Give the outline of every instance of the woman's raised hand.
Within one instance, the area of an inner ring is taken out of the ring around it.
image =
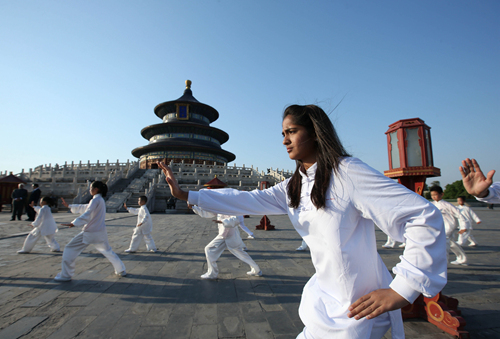
[[[462,165],[459,169],[461,173],[462,177],[463,184],[468,193],[477,197],[482,198],[487,196],[489,192],[488,188],[492,184],[493,180],[493,176],[495,173],[495,169],[488,172],[486,178],[481,170],[476,160],[468,158],[462,161]]]
[[[61,199],[63,205],[67,208],[69,208],[69,206],[63,197],[59,198]]]
[[[165,175],[166,181],[168,184],[170,188],[172,195],[177,198],[186,201],[188,200],[188,192],[183,191],[180,187],[172,172],[171,168],[166,165],[165,163],[161,162],[157,162],[158,165],[162,170]]]

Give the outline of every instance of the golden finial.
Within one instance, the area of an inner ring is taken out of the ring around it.
[[[217,178],[217,175],[215,173],[214,178]]]
[[[192,83],[191,80],[187,80],[185,81],[186,87],[186,89],[190,89]]]

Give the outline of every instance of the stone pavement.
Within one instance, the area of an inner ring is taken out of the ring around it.
[[[154,230],[153,236],[161,252],[155,253],[146,252],[144,243],[141,252],[125,255],[137,217],[126,213],[107,214],[108,232],[111,246],[126,264],[128,275],[122,278],[116,277],[109,262],[90,245],[77,260],[74,281],[67,283],[57,283],[51,279],[60,271],[61,253],[50,253],[42,238],[35,247],[32,254],[16,255],[30,229],[27,222],[10,222],[10,213],[4,210],[0,215],[0,338],[204,338],[295,338],[303,326],[298,316],[298,307],[303,286],[313,273],[309,252],[295,252],[301,241],[286,216],[271,216],[272,224],[278,227],[276,231],[256,231],[256,240],[245,240],[249,253],[262,269],[264,277],[247,277],[249,267],[226,251],[219,261],[221,273],[217,281],[203,281],[198,278],[207,270],[203,248],[217,233],[216,226],[208,219],[203,219],[195,215],[175,215],[153,214]],[[459,299],[461,310],[472,338],[500,338],[500,211],[475,208],[483,223],[475,227],[474,234],[480,246],[473,248],[465,247],[470,266],[449,267],[449,282],[444,290],[445,294]],[[406,338],[453,338],[432,325],[419,320],[405,321]],[[390,269],[397,262],[402,250],[380,248],[387,238],[382,232],[376,231],[379,252]],[[61,228],[55,236],[63,248],[80,229]],[[70,222],[74,216],[66,213],[55,213],[56,222]],[[260,215],[244,220],[251,229],[259,223]]]

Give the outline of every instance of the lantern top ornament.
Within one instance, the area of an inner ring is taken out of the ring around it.
[[[403,119],[391,124],[386,133],[388,146],[389,170],[383,173],[388,177],[398,179],[400,183],[421,195],[426,176],[427,177],[433,177],[440,176],[440,169],[434,166],[430,131],[430,127],[420,118],[414,118],[410,119]],[[416,187],[417,182],[419,183]]]

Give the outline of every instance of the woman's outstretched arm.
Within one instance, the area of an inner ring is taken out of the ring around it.
[[[186,201],[188,200],[188,192],[182,190],[173,174],[172,170],[165,163],[161,162],[157,162],[158,166],[162,169],[163,173],[165,174],[166,180],[170,188],[172,195],[177,198]]]

